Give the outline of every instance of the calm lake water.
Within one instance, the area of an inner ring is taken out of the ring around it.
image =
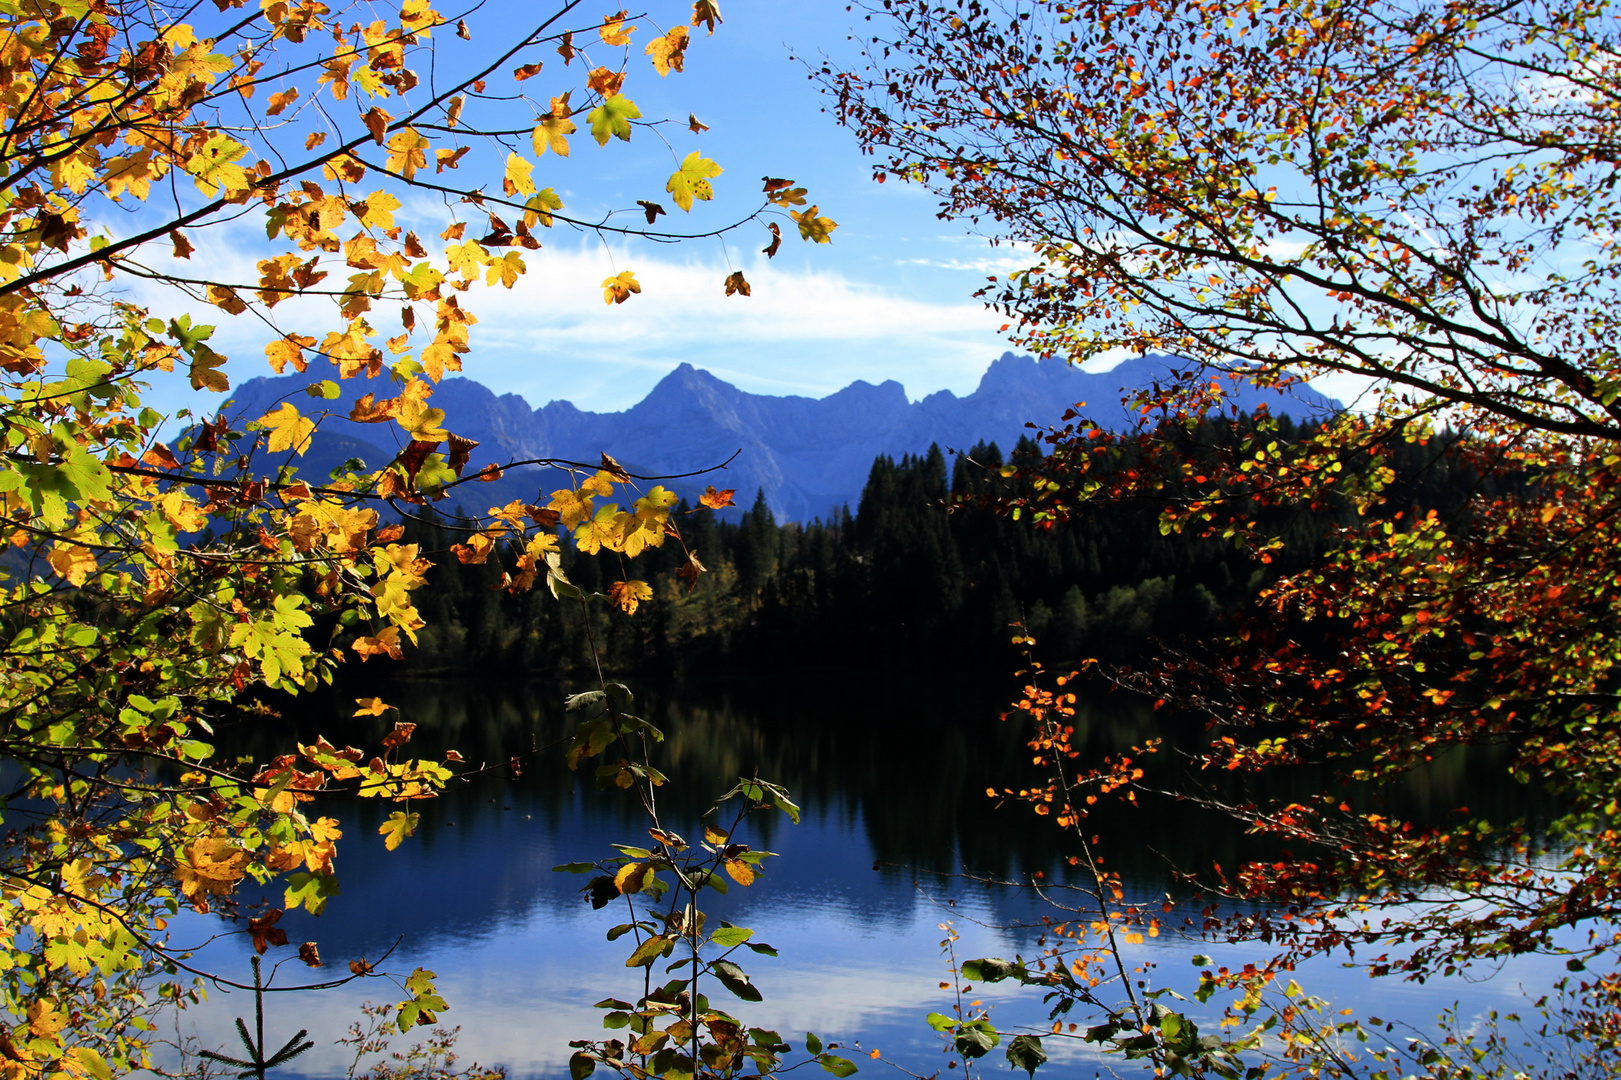
[[[787,786],[805,811],[798,827],[777,816],[754,818],[744,842],[779,853],[755,886],[711,899],[709,916],[748,926],[781,957],[744,956],[763,1003],[716,1002],[750,1024],[780,1031],[799,1047],[805,1031],[861,1047],[862,1076],[895,1075],[866,1050],[924,1075],[946,1067],[942,1041],[923,1022],[927,1012],[951,1010],[942,923],[958,932],[957,957],[1036,955],[1042,917],[1058,914],[1032,889],[982,883],[1062,876],[1063,837],[1017,804],[998,809],[984,789],[1033,777],[1018,730],[997,720],[1003,696],[950,688],[946,677],[901,683],[793,682],[640,695],[639,709],[669,734],[658,763],[673,779],[660,798],[669,828],[696,836],[698,814],[741,776],[754,773]],[[291,985],[394,950],[383,969],[403,975],[420,966],[436,971],[463,1059],[505,1065],[513,1077],[567,1077],[568,1041],[601,1034],[597,999],[637,997],[640,979],[624,965],[628,939],[607,943],[603,933],[622,918],[583,902],[582,877],[552,872],[552,865],[612,855],[611,843],[645,843],[645,824],[628,795],[593,790],[589,775],[569,773],[555,750],[539,755],[520,777],[490,776],[423,805],[420,832],[389,853],[375,830],[390,808],[360,801],[324,805],[344,827],[338,869],[343,891],[319,919],[297,912],[282,920],[293,942],[318,940],[327,968],[315,973],[293,959],[282,964],[277,983]],[[491,687],[406,683],[374,690],[420,725],[415,745],[425,754],[454,746],[473,764],[555,744],[569,729],[560,686]],[[1093,818],[1102,852],[1140,900],[1180,891],[1170,870],[1215,860],[1229,866],[1257,852],[1236,829],[1182,807],[1111,811]],[[1345,1007],[1421,1023],[1458,1001],[1465,1016],[1523,1004],[1522,989],[1544,988],[1564,971],[1557,959],[1530,959],[1482,979],[1398,984],[1323,961],[1298,974],[1306,989]],[[337,1043],[366,1001],[398,1001],[399,991],[381,980],[361,980],[336,990],[270,996],[266,1032],[273,1046],[306,1027],[317,1045],[282,1075],[342,1076],[350,1061]],[[1519,794],[1489,760],[1442,764],[1385,797],[1423,819],[1462,805],[1511,817]],[[1124,749],[1166,729],[1142,703],[1106,697],[1084,708],[1080,727],[1089,755]],[[1188,958],[1199,951],[1238,964],[1260,955],[1168,932],[1130,951],[1158,983],[1189,993],[1198,980]],[[305,741],[319,733],[374,748],[386,724],[344,718],[353,697],[300,705],[285,721]],[[179,1031],[215,1048],[233,1045],[233,1017],[253,1015],[250,995],[212,990],[208,1002],[181,1015]],[[1046,1031],[1048,1024],[1037,994],[976,988],[999,1027]],[[248,981],[250,949],[238,935],[215,940],[197,952],[202,965]],[[1050,1076],[1092,1076],[1099,1057],[1078,1040],[1049,1039]],[[221,734],[232,750],[265,756],[286,746],[286,734],[243,727]],[[177,924],[177,943],[201,942],[223,929],[214,917],[190,916]],[[1009,1069],[1000,1049],[985,1061],[989,1072]]]

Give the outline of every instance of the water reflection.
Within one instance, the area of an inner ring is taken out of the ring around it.
[[[1018,804],[999,808],[984,790],[1034,779],[1018,733],[997,721],[1001,689],[827,682],[644,692],[638,705],[669,734],[660,761],[673,781],[660,796],[667,823],[690,836],[709,802],[742,775],[758,774],[787,785],[806,811],[802,826],[762,817],[746,842],[781,853],[757,885],[714,900],[712,915],[750,926],[783,954],[751,965],[767,1001],[747,1008],[750,1020],[784,1030],[856,1038],[923,1073],[942,1066],[921,1016],[945,1005],[939,923],[952,919],[965,938],[959,956],[1031,952],[1039,920],[1050,911],[1029,889],[991,888],[957,875],[964,870],[1009,881],[1063,874],[1064,838]],[[610,920],[582,903],[579,878],[550,871],[558,863],[599,858],[613,842],[636,843],[646,826],[630,797],[592,790],[589,773],[569,773],[557,752],[542,752],[515,777],[503,768],[423,806],[420,832],[396,852],[386,853],[376,830],[390,808],[362,800],[322,804],[344,829],[339,869],[343,892],[318,920],[298,911],[282,921],[293,941],[317,939],[330,964],[378,956],[399,943],[389,968],[429,967],[439,973],[468,1057],[510,1065],[515,1076],[566,1075],[567,1041],[599,1030],[592,1000],[634,995],[619,946],[601,940]],[[569,729],[560,687],[403,684],[375,690],[419,725],[415,743],[426,754],[454,746],[471,763],[501,763],[531,750],[557,747]],[[1143,895],[1174,889],[1166,860],[1236,862],[1257,853],[1254,843],[1224,819],[1183,806],[1102,809],[1092,823],[1105,858]],[[1528,805],[1493,761],[1478,756],[1445,760],[1403,786],[1367,794],[1420,819],[1438,819],[1461,805],[1507,818]],[[276,723],[254,720],[221,732],[231,751],[263,758],[317,734],[373,748],[391,721],[348,717],[354,693],[303,701]],[[310,1027],[319,1047],[294,1065],[308,1076],[340,1075],[346,1062],[335,1044],[361,1000],[397,998],[393,987],[371,984],[273,1002],[274,1029]],[[1188,745],[1198,734],[1131,699],[1101,696],[1087,703],[1076,726],[1087,758],[1127,748],[1157,735]],[[1459,996],[1459,987],[1380,984],[1380,1003],[1410,999],[1413,1018],[1432,1014]],[[217,996],[184,1022],[206,1041],[223,1045],[232,1019],[251,1004]],[[980,995],[1002,1003],[998,1022],[1044,1025],[1034,996]],[[1142,947],[1181,980],[1191,948],[1169,935]],[[1315,976],[1337,996],[1367,994],[1365,981],[1323,964]],[[206,948],[207,963],[245,970],[247,953],[239,940]],[[1476,1003],[1516,993],[1512,979],[1467,990]],[[1300,775],[1292,783],[1321,791],[1324,776]],[[182,928],[201,935],[210,920],[194,919]],[[1084,1054],[1073,1047],[1054,1054],[1079,1063]]]

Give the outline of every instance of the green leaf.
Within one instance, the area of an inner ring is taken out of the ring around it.
[[[583,1080],[594,1072],[596,1065],[596,1061],[582,1052],[576,1052],[569,1060],[569,1070],[572,1080]]]
[[[726,926],[714,932],[711,936],[712,943],[722,947],[729,948],[745,943],[753,934],[752,930],[744,927]]]
[[[837,1077],[843,1078],[851,1075],[858,1071],[857,1067],[851,1060],[831,1054],[822,1054],[817,1059],[824,1069]]]
[[[971,982],[996,982],[1007,978],[1015,972],[1016,965],[1000,958],[984,958],[964,961],[960,969],[963,978]]]
[[[302,906],[312,914],[320,914],[328,899],[339,894],[339,887],[335,875],[320,873],[296,872],[288,875],[284,898],[286,909],[292,910]]]
[[[1048,1060],[1048,1056],[1042,1047],[1040,1037],[1032,1035],[1018,1035],[1011,1040],[1006,1051],[1007,1059],[1014,1068],[1023,1068],[1032,1078],[1036,1069]]]
[[[757,1002],[762,1000],[761,992],[750,982],[748,975],[735,963],[725,960],[717,960],[710,965],[710,969],[724,986],[740,999]]]
[[[961,1024],[956,1031],[955,1046],[959,1054],[966,1058],[977,1058],[983,1056],[1000,1043],[1000,1035],[987,1020],[982,1019]]]
[[[936,1031],[948,1031],[955,1027],[956,1019],[937,1012],[931,1012],[926,1017],[926,1022]]]
[[[631,126],[630,121],[642,117],[639,109],[631,100],[619,95],[613,95],[606,98],[602,104],[588,114],[588,120],[593,136],[600,145],[605,145],[612,136],[628,142],[631,137]]]
[[[820,1038],[813,1033],[807,1032],[805,1039],[805,1043],[807,1052],[813,1055],[819,1055],[822,1053],[823,1045]]]
[[[552,867],[553,872],[564,872],[576,874],[594,872],[597,868],[596,863],[584,862],[570,862]]]

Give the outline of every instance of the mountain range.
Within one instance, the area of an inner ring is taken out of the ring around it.
[[[452,432],[479,441],[470,468],[538,457],[595,463],[605,451],[635,475],[668,476],[727,464],[701,476],[661,482],[694,502],[706,485],[737,489],[737,501],[746,507],[760,490],[777,519],[805,521],[856,505],[875,457],[926,451],[931,444],[964,452],[980,441],[995,441],[1006,451],[1027,431],[1026,423],[1055,424],[1067,408],[1086,401],[1082,414],[1102,427],[1121,431],[1133,421],[1121,399],[1186,363],[1154,354],[1128,360],[1106,372],[1086,372],[1055,359],[1039,360],[1007,353],[991,364],[974,392],[962,397],[943,390],[912,403],[900,383],[857,381],[824,398],[751,394],[685,362],[669,374],[638,404],[621,412],[593,413],[559,400],[535,409],[516,394],[498,395],[472,379],[454,378],[440,382],[430,404],[445,410]],[[351,457],[377,468],[393,459],[402,446],[404,433],[394,424],[361,425],[346,419],[355,399],[367,391],[382,399],[393,391],[366,380],[340,381],[341,398],[321,404],[329,413],[299,466],[304,475],[320,475]],[[306,374],[252,379],[236,389],[228,414],[254,420],[286,399],[310,416],[318,412],[304,393],[311,382],[329,376],[312,367]],[[460,501],[492,505],[566,485],[567,478],[553,470],[513,469],[498,483],[462,485]],[[1241,384],[1229,399],[1248,411],[1264,403],[1275,413],[1306,419],[1338,410],[1340,404],[1302,385],[1286,395]]]

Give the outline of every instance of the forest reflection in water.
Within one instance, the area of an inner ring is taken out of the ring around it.
[[[939,924],[950,920],[963,935],[958,956],[1034,954],[1043,916],[1059,917],[1035,890],[983,882],[1062,881],[1068,852],[1062,833],[1021,804],[997,805],[985,789],[1026,785],[1036,778],[1016,720],[999,721],[1007,687],[966,690],[945,680],[828,680],[639,690],[638,712],[668,732],[655,761],[672,779],[658,796],[666,826],[692,836],[701,811],[741,776],[757,775],[786,786],[805,811],[801,826],[767,814],[751,820],[746,843],[781,853],[754,887],[714,898],[710,915],[753,927],[782,954],[748,965],[766,1001],[735,1010],[761,1026],[856,1040],[925,1075],[945,1065],[922,1016],[949,1003]],[[376,829],[391,808],[361,800],[324,802],[320,809],[343,823],[338,869],[343,891],[319,919],[292,912],[282,921],[294,943],[317,939],[330,969],[395,948],[386,968],[405,973],[418,964],[438,972],[466,1057],[509,1065],[514,1076],[566,1076],[567,1041],[600,1031],[593,1000],[636,995],[620,946],[602,940],[613,919],[583,903],[580,878],[550,871],[555,864],[612,855],[611,843],[641,843],[647,823],[627,793],[594,791],[589,772],[569,773],[559,748],[573,721],[562,709],[563,688],[542,684],[495,686],[412,682],[370,689],[419,725],[412,747],[426,756],[453,747],[472,765],[526,758],[520,776],[503,766],[420,807],[422,826],[397,852],[386,852]],[[1266,854],[1229,821],[1184,803],[1136,806],[1101,805],[1089,822],[1103,856],[1139,898],[1188,893],[1174,872]],[[1504,820],[1538,809],[1540,800],[1509,782],[1489,754],[1444,759],[1396,786],[1361,795],[1422,821],[1442,821],[1459,807]],[[249,719],[221,731],[222,746],[258,760],[319,735],[372,750],[394,718],[352,717],[354,693],[301,700],[278,720]],[[396,1000],[393,986],[366,981],[319,995],[282,995],[271,1003],[280,1028],[310,1027],[318,1047],[292,1068],[308,1076],[341,1075],[346,1060],[334,1044],[364,999]],[[1086,760],[1159,738],[1188,746],[1200,733],[1128,697],[1098,694],[1083,700],[1076,726]],[[1420,1020],[1462,997],[1480,1007],[1512,999],[1534,964],[1488,984],[1377,985],[1380,1003],[1410,999],[1409,1018]],[[216,993],[182,1022],[205,1043],[223,1044],[250,1002]],[[1223,951],[1169,934],[1140,947],[1141,960],[1164,966],[1164,980],[1187,991],[1190,953]],[[1046,1027],[1038,995],[981,991],[999,1024]],[[1369,996],[1373,988],[1362,975],[1322,964],[1307,989],[1333,998]],[[210,945],[201,955],[210,965],[246,969],[247,944],[235,937]],[[1328,777],[1302,772],[1287,785],[1320,792]],[[212,918],[184,920],[182,932],[200,935],[217,928]],[[1054,1047],[1055,1060],[1088,1061],[1080,1047]],[[294,962],[279,977],[294,983],[310,975]]]

